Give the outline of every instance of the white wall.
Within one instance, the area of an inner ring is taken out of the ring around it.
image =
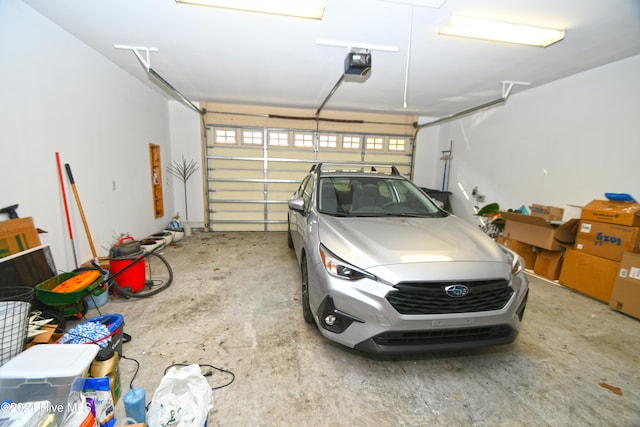
[[[170,133],[172,144],[173,157],[163,159],[164,164],[169,165],[175,162],[182,164],[183,157],[187,163],[193,160],[199,167],[187,182],[188,223],[195,227],[203,227],[205,221],[204,200],[203,188],[207,188],[203,185],[203,166],[201,136],[201,116],[193,110],[176,101],[169,101],[170,119]],[[165,177],[165,182],[172,190],[176,212],[167,212],[171,216],[179,213],[183,224],[187,219],[185,212],[185,205],[184,185],[182,181],[169,174],[165,169],[163,173]]]
[[[479,223],[473,215],[473,205],[481,207],[490,202],[498,202],[503,209],[517,208],[535,203],[565,207],[565,220],[579,216],[579,207],[594,199],[603,199],[605,192],[630,193],[640,201],[640,169],[637,162],[640,156],[640,55],[512,95],[504,105],[438,126],[436,130],[427,127],[418,134],[417,157],[420,167],[437,165],[431,182],[425,172],[416,181],[419,185],[440,187],[444,162],[438,160],[442,150],[447,150],[453,140],[453,158],[451,162],[449,187],[454,213],[474,223]],[[484,203],[477,203],[470,195],[475,186],[486,198]],[[463,188],[471,200],[464,197]]]
[[[98,256],[106,256],[115,236],[129,232],[140,238],[164,228],[175,209],[172,189],[165,184],[165,218],[154,219],[152,203],[149,152],[149,143],[160,144],[163,164],[172,158],[169,127],[170,116],[167,99],[109,62],[90,48],[34,11],[23,3],[15,0],[1,0],[0,5],[0,139],[0,207],[19,203],[18,214],[22,217],[33,216],[36,226],[48,232],[40,235],[42,243],[50,244],[58,270],[67,271],[75,267],[65,216],[54,152],[59,152],[62,164],[69,163],[72,169],[80,199]],[[91,250],[71,188],[67,183],[67,197],[79,263],[92,259]]]

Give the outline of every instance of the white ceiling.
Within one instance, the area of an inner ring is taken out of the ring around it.
[[[514,86],[514,94],[555,80],[640,53],[640,0],[448,0],[439,8],[419,6],[422,0],[388,0],[326,0],[325,16],[321,21],[178,4],[173,0],[23,0],[29,5],[128,72],[151,85],[141,64],[132,51],[113,48],[116,44],[157,48],[150,56],[150,67],[190,100],[292,107],[316,110],[327,99],[324,110],[368,111],[441,117],[502,97],[503,81],[526,82],[529,86]],[[453,14],[457,15],[564,29],[565,40],[545,48],[540,48],[441,36],[436,33]],[[329,99],[329,94],[342,75],[348,48],[322,45],[315,42],[322,39],[355,44],[397,46],[397,52],[372,50],[372,70],[366,82],[343,82]]]

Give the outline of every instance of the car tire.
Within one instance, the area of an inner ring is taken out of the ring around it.
[[[302,296],[301,294],[302,303],[303,315],[305,322],[311,324],[315,323],[313,314],[310,307],[309,296],[308,273],[308,269],[306,257],[303,257],[301,268],[301,288]]]

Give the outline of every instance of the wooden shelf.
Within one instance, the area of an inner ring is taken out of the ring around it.
[[[162,171],[161,164],[160,147],[155,144],[149,144],[150,152],[151,181],[152,185],[153,206],[155,218],[164,217],[164,212],[163,194],[162,185]]]

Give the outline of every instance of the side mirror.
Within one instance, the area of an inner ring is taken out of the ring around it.
[[[304,201],[303,199],[298,197],[299,198],[293,198],[288,201],[288,205],[289,209],[302,213],[305,213],[304,206]]]

